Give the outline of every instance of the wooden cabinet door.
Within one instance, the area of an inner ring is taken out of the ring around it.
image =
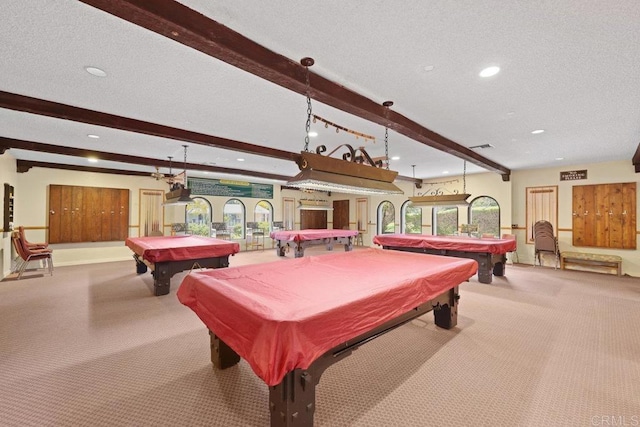
[[[73,188],[69,186],[62,186],[61,191],[60,227],[60,242],[68,242],[71,240],[74,215],[72,202],[73,198]]]
[[[87,242],[110,241],[124,240],[128,237],[129,219],[129,190],[125,189],[56,185],[49,185],[49,243]]]
[[[584,190],[586,186],[573,186],[573,222],[572,226],[573,232],[573,246],[586,246],[585,233],[585,224],[584,220],[585,206],[585,192]]]
[[[59,185],[49,185],[49,208],[48,241],[50,243],[57,243],[61,242],[61,214],[62,204],[61,195],[62,187]]]
[[[101,216],[102,206],[100,198],[100,188],[89,187],[85,187],[83,203],[86,220],[83,229],[83,241],[88,242],[93,242],[100,241],[102,238]]]
[[[300,226],[301,229],[327,229],[327,210],[300,210],[301,225]]]
[[[609,199],[609,209],[608,213],[609,219],[609,241],[607,246],[613,248],[622,248],[622,238],[623,232],[622,225],[622,207],[623,203],[622,198],[622,184],[611,184],[606,186]]]
[[[112,199],[113,189],[105,188],[100,189],[100,216],[101,220],[100,225],[101,228],[100,241],[107,241],[111,240],[112,226],[112,206],[113,208]]]
[[[606,184],[577,186],[573,186],[573,246],[587,246],[618,249],[636,249],[636,183],[616,183],[614,184]]]
[[[622,247],[625,249],[636,249],[636,194],[637,189],[635,181],[632,183],[628,183],[623,186],[622,193],[622,212],[621,212],[623,228],[622,239]]]
[[[119,227],[119,235],[117,236],[117,240],[126,240],[129,236],[129,189],[122,189],[119,193],[119,199],[118,203],[119,209],[118,215]]]
[[[70,230],[70,234],[68,242],[82,242],[84,225],[85,221],[85,216],[83,200],[84,196],[84,188],[79,186],[74,186],[70,188],[72,194],[71,213],[72,225]]]

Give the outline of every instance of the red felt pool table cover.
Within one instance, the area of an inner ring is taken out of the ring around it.
[[[363,250],[221,269],[193,272],[186,276],[177,293],[178,299],[193,310],[205,325],[246,360],[258,376],[269,385],[279,384],[286,373],[297,368],[306,369],[316,359],[330,349],[410,310],[473,276],[477,270],[476,260],[368,248]]]
[[[473,252],[482,252],[496,254],[503,254],[509,252],[515,251],[517,244],[515,239],[481,238],[477,238],[461,236],[440,236],[416,234],[381,234],[373,237],[373,243],[383,246],[438,249]]]
[[[357,230],[329,229],[306,229],[304,230],[288,230],[274,231],[270,233],[270,237],[275,240],[293,241],[296,242],[336,237],[351,237],[359,235]]]
[[[201,236],[185,235],[183,236],[131,237],[126,239],[125,243],[131,250],[144,259],[150,262],[176,261],[232,255],[239,252],[239,243]]]

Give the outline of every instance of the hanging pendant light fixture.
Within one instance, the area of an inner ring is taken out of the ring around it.
[[[413,205],[417,207],[436,206],[459,206],[463,207],[469,205],[466,199],[471,195],[466,192],[466,161],[465,159],[463,169],[463,192],[459,194],[457,190],[444,195],[444,189],[438,188],[421,195],[408,197]],[[415,168],[414,170],[414,179],[415,177]]]
[[[170,191],[165,194],[165,201],[164,205],[185,205],[189,203],[193,203],[194,201],[190,196],[190,191],[187,187],[186,165],[187,161],[187,145],[183,145],[184,149],[184,161],[183,182],[179,182],[175,181],[175,177],[171,174]]]
[[[310,58],[303,58],[300,63],[305,67],[306,75],[307,117],[305,129],[305,142],[299,163],[300,173],[287,182],[287,186],[305,189],[364,195],[404,194],[402,190],[392,183],[399,173],[388,170],[388,157],[387,158],[387,169],[382,168],[383,164],[381,160],[373,161],[363,147],[355,149],[348,144],[342,144],[327,155],[321,155],[326,151],[326,147],[322,145],[316,148],[316,153],[311,153],[308,148],[312,109],[310,94],[309,72],[308,68],[314,64],[314,60]],[[335,158],[329,157],[340,148],[344,148],[348,151],[342,154],[342,158]],[[390,100],[382,104],[387,108],[394,104]],[[388,143],[385,139],[385,150],[388,155]]]

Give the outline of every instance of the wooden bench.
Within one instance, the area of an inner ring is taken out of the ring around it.
[[[561,269],[567,269],[564,267],[576,265],[579,266],[584,266],[601,270],[607,270],[602,272],[611,272],[614,268],[617,275],[622,276],[622,259],[620,256],[612,255],[605,255],[588,253],[568,252],[562,252],[560,257],[561,265]]]

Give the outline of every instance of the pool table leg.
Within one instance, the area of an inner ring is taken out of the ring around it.
[[[153,276],[154,278],[154,295],[159,296],[169,294],[170,290],[170,282],[171,276],[169,264],[168,262],[157,262],[154,266]]]
[[[313,426],[313,420],[315,409],[315,387],[317,382],[307,370],[296,369],[287,373],[283,379],[278,385],[269,387],[269,407],[271,415],[271,427]]]
[[[494,256],[493,261],[494,264],[493,269],[493,275],[498,276],[504,276],[505,272],[506,263],[507,259],[506,258],[506,254],[501,254],[503,255],[498,255]]]
[[[344,246],[345,248],[345,252],[352,251],[353,249],[353,242],[354,238],[352,237],[348,237],[346,241]]]
[[[138,274],[142,274],[147,272],[147,266],[140,258],[137,254],[134,254],[133,257],[136,262],[136,273]]]
[[[491,284],[493,276],[493,267],[491,254],[481,253],[477,257],[473,257],[478,263],[478,279],[480,283]]]
[[[300,242],[296,242],[294,252],[294,257],[296,258],[300,258],[304,256],[304,249],[305,249],[302,243]]]
[[[457,313],[458,301],[460,297],[458,291],[458,286],[448,291],[445,296],[446,300],[442,301],[438,301],[437,305],[433,308],[435,323],[436,325],[444,329],[451,329],[457,325]]]
[[[287,247],[287,246],[283,241],[279,240],[277,240],[277,244],[276,249],[277,255],[283,257],[285,256],[285,251]]]
[[[222,370],[235,365],[240,361],[240,356],[210,330],[209,332],[210,338],[211,360],[215,367]]]

